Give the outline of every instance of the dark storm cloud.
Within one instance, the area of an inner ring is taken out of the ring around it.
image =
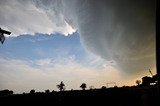
[[[118,67],[121,70],[128,73],[134,73],[140,71],[146,70],[149,68],[155,67],[155,0],[56,0],[54,1],[50,0],[44,1],[46,0],[36,1],[34,0],[37,7],[42,9],[46,11],[49,17],[54,20],[58,19],[60,23],[66,22],[76,29],[77,29],[80,34],[81,42],[84,46],[88,50],[97,55],[98,55],[107,60],[112,60],[116,61]]]

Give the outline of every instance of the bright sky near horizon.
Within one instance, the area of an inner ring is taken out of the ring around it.
[[[109,82],[116,82],[118,86],[129,85],[135,85],[135,81],[144,76],[150,76],[149,69],[151,69],[154,75],[156,73],[155,56],[155,0],[129,0],[104,0],[100,1],[96,0],[25,0],[0,0],[0,28],[13,32],[10,36],[6,35],[6,39],[3,45],[0,45],[0,90],[9,89],[17,93],[28,92],[32,89],[39,91],[43,91],[47,89],[53,90],[57,90],[56,85],[63,81],[65,84],[67,89],[80,89],[79,85],[86,82],[88,89],[90,85],[98,88],[105,86]]]

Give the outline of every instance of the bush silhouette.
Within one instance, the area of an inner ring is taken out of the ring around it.
[[[101,89],[106,89],[106,86],[102,86]]]
[[[35,92],[35,90],[33,88],[30,92],[30,94],[34,94]]]
[[[50,90],[48,89],[44,91],[46,92],[44,93],[50,93]]]

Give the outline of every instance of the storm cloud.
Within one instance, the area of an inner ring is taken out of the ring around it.
[[[121,70],[122,72],[131,74],[154,68],[155,68],[155,10],[156,0],[29,0],[25,1],[21,0],[11,0],[13,1],[5,0],[0,0],[0,21],[1,27],[12,32],[16,36],[24,34],[45,33],[49,34],[54,33],[60,33],[66,35],[71,34],[77,30],[80,35],[80,39],[82,44],[85,49],[98,56],[109,61],[114,61],[118,70]]]
[[[55,1],[49,0],[34,0],[36,7],[45,11],[52,21],[56,21],[58,25],[62,25],[66,22],[79,32],[81,40],[81,42],[86,49],[97,55],[98,55],[107,60],[114,60],[116,63],[118,68],[123,72],[132,74],[137,72],[141,72],[150,68],[155,67],[155,0],[100,0],[102,1],[96,0],[53,0]]]

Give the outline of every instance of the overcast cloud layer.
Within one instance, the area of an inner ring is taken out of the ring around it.
[[[28,1],[14,0],[10,1],[4,0],[0,0],[0,12],[1,14],[0,19],[1,27],[7,28],[11,31],[16,34],[23,34],[27,33],[32,34],[37,32],[42,33],[61,33],[67,35],[77,30],[80,35],[81,42],[86,49],[99,56],[107,60],[114,60],[122,72],[128,73],[132,73],[147,70],[150,68],[155,67],[155,0],[100,0],[102,1],[96,0],[38,0]]]
[[[102,1],[96,0],[53,0],[55,1],[49,0],[34,0],[37,7],[44,10],[50,18],[54,20],[58,19],[59,26],[60,25],[64,24],[64,21],[68,22],[74,29],[77,29],[80,34],[81,42],[84,46],[87,49],[93,53],[100,56],[105,59],[110,60],[114,60],[117,64],[120,70],[130,73],[147,70],[151,68],[155,67],[155,0],[100,0]]]

